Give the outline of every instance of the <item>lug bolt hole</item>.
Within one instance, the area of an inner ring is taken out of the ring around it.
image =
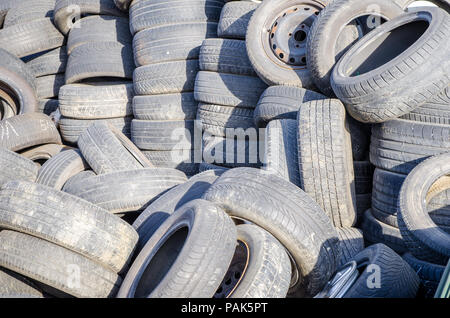
[[[280,53],[279,56],[282,60],[284,58],[284,54],[282,53]]]

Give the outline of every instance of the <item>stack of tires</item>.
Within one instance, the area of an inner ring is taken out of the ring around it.
[[[31,103],[27,107],[46,114],[50,114],[56,110],[58,106],[57,96],[59,88],[64,82],[65,63],[67,59],[64,46],[65,38],[56,27],[53,22],[55,0],[46,0],[42,1],[34,0],[8,1],[4,4],[3,27],[0,31],[0,48],[5,50],[27,62],[34,77],[35,93],[38,103],[28,101],[24,103]],[[17,114],[23,113],[14,100],[18,98],[20,102],[22,96],[13,96],[13,100],[3,100],[0,104],[4,110],[4,118]]]
[[[128,17],[122,17],[123,13],[116,8],[112,0],[109,5],[109,10],[104,1],[91,1],[90,7],[85,2],[73,0],[69,3],[65,1],[57,2],[55,12],[61,13],[57,16],[61,30],[68,32],[67,51],[68,56],[67,69],[65,76],[65,85],[59,89],[59,110],[62,116],[59,122],[61,133],[65,142],[72,145],[76,143],[80,134],[96,120],[106,120],[129,137],[132,117],[132,100],[133,96],[132,75],[135,67],[132,56],[132,39],[129,29]],[[77,20],[67,31],[64,23],[69,17],[63,14],[70,10],[70,6],[80,5],[83,11],[82,4],[86,5],[86,13],[95,13]],[[99,10],[88,11],[97,6]]]
[[[217,31],[219,39],[208,39],[203,42],[200,52],[200,69],[195,82],[195,100],[199,102],[197,114],[197,118],[201,124],[203,133],[203,157],[202,170],[211,165],[233,168],[242,166],[257,167],[261,166],[260,151],[264,144],[258,140],[263,141],[264,135],[257,130],[253,120],[253,114],[259,98],[267,85],[259,79],[249,61],[245,45],[245,36],[249,19],[259,4],[248,1],[233,1],[225,4],[221,13]]]
[[[200,160],[201,139],[200,133],[195,126],[195,118],[197,110],[197,104],[194,99],[194,83],[199,67],[199,51],[203,39],[217,37],[217,24],[223,4],[223,0],[197,0],[193,1],[165,0],[135,0],[129,5],[130,26],[133,37],[133,45],[134,59],[137,67],[134,73],[134,90],[136,95],[133,100],[133,110],[135,118],[132,123],[131,134],[132,140],[156,167],[167,167],[180,169],[188,175],[197,174]]]

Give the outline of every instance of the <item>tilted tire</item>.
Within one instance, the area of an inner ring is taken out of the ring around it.
[[[332,87],[337,97],[342,100],[350,114],[359,121],[369,123],[378,123],[397,118],[414,110],[436,95],[448,85],[449,79],[449,61],[446,57],[450,51],[450,45],[444,40],[450,36],[450,15],[438,8],[421,7],[410,11],[394,19],[383,24],[358,42],[341,58],[334,68],[331,80]],[[411,90],[411,81],[415,83]]]
[[[362,231],[360,229],[351,227],[344,228],[343,226],[336,228],[338,235],[340,243],[341,253],[340,265],[343,265],[350,261],[356,255],[364,249],[364,240]]]
[[[120,11],[114,4],[113,0],[56,0],[54,11],[54,16],[55,24],[64,35],[67,35],[78,19],[87,15],[102,15],[123,16],[124,12]]]
[[[144,210],[149,204],[167,190],[179,184],[186,182],[187,179],[184,173],[175,169],[165,168],[148,168],[142,169],[113,172],[90,177],[77,183],[73,182],[71,184],[64,187],[64,191],[81,198],[107,210],[112,213],[120,213],[138,211]],[[127,189],[127,196],[121,195],[124,189]]]
[[[390,20],[404,13],[403,9],[391,0],[372,0],[368,1],[348,0],[336,0],[327,5],[319,14],[315,22],[312,26],[309,32],[307,41],[307,66],[311,73],[314,83],[325,95],[330,96],[334,95],[330,82],[331,73],[335,64],[345,52],[361,38],[364,34],[357,28],[358,22],[353,27],[353,35],[350,29],[351,25],[348,22],[364,16],[370,15],[374,18],[373,25],[367,24],[374,28],[382,22],[381,17],[385,20]],[[374,8],[376,8],[376,12],[374,14]]]
[[[301,104],[307,102],[315,100],[326,99],[324,95],[311,91],[302,88],[285,86],[270,86],[261,95],[254,113],[254,120],[257,127],[265,127],[271,120],[282,119],[297,119],[297,114]]]
[[[66,193],[41,185],[29,182],[17,181],[11,181],[3,186],[0,192],[0,223],[2,228],[30,234],[71,250],[97,262],[115,272],[121,272],[129,261],[138,239],[138,235],[132,227],[107,211]]]
[[[129,10],[130,22],[131,20],[130,29],[133,35],[142,30],[163,25],[192,22],[218,22],[223,5],[223,2],[219,0],[178,0],[175,2],[168,0],[143,0],[141,1],[136,1],[130,5]]]
[[[192,120],[196,118],[197,108],[198,102],[195,101],[193,92],[187,92],[183,93],[177,93],[153,95],[135,96],[133,99],[133,111],[135,119],[146,120]]]
[[[224,38],[237,39],[245,40],[247,30],[250,19],[255,10],[258,6],[258,4],[250,1],[232,1],[226,3],[223,8],[221,13],[217,31],[220,38]]]
[[[370,149],[370,161],[377,167],[386,170],[402,174],[408,174],[418,164],[430,156],[450,151],[450,126],[397,119],[373,126]]]
[[[328,4],[329,0],[313,1],[296,0],[290,1],[277,0],[273,1],[262,2],[253,14],[248,25],[246,36],[247,51],[250,61],[260,78],[269,85],[284,85],[308,88],[314,88],[312,77],[306,65],[306,41],[309,30],[318,13]],[[292,28],[294,24],[299,27]]]
[[[269,172],[272,172],[296,185],[300,188],[300,178],[298,156],[297,133],[297,121],[290,119],[284,119],[282,120],[273,120],[267,125],[265,143],[265,160],[264,169]]]
[[[132,226],[135,228],[139,235],[139,241],[137,247],[138,252],[142,248],[154,233],[169,216],[186,203],[201,198],[204,193],[210,186],[222,174],[217,171],[208,171],[198,174],[189,179],[188,181],[174,187],[163,194],[149,205],[139,216],[134,222]]]
[[[81,134],[78,140],[78,145],[82,154],[93,170],[98,174],[113,172],[124,170],[129,170],[152,167],[151,163],[129,139],[116,128],[106,121],[96,121]]]
[[[233,259],[230,266],[223,280],[214,297],[219,298],[285,298],[287,294],[291,277],[291,270],[290,259],[283,246],[270,233],[255,225],[245,224],[237,225],[237,245]]]
[[[450,125],[450,86],[447,86],[443,91],[423,105],[415,109],[411,112],[401,117],[403,119],[429,123],[439,124]]]
[[[236,228],[230,217],[220,208],[209,202],[201,200],[194,200],[184,205],[172,214],[153,235],[138,255],[124,280],[117,297],[138,298],[168,297],[177,298],[213,297],[232,260],[237,239]]]
[[[29,67],[36,77],[57,74],[65,72],[68,56],[66,50],[66,46],[62,46],[62,47],[52,50],[44,54],[37,57],[26,63]]]
[[[450,188],[450,181],[445,177],[449,174],[450,168],[450,153],[445,153],[431,158],[418,165],[406,178],[403,184],[400,192],[398,220],[400,230],[407,246],[410,252],[417,258],[444,265],[448,262],[450,255],[450,234],[436,226],[426,210],[426,203],[432,196],[441,191]],[[441,182],[440,177],[444,177]]]
[[[193,91],[194,89],[195,78],[199,69],[197,58],[192,60],[186,60],[165,62],[147,65],[136,68],[133,78],[134,78],[134,87],[136,95],[143,95],[166,94],[188,92]]]
[[[0,249],[0,266],[8,269],[30,278],[44,285],[40,285],[40,287],[48,286],[52,289],[43,290],[49,293],[57,292],[58,296],[69,294],[76,297],[93,298],[102,298],[115,296],[122,280],[116,273],[89,259],[77,253],[42,239],[22,233],[4,230],[0,232],[0,238],[2,242]],[[79,284],[74,284],[72,280],[68,279],[68,272],[77,275],[79,272]]]
[[[36,78],[36,90],[37,96],[39,100],[44,99],[54,98],[58,96],[60,88],[64,85],[65,81],[65,74],[56,74],[54,75],[49,75]]]
[[[134,64],[131,45],[123,45],[117,42],[88,42],[77,47],[73,50],[69,57],[65,74],[66,84],[70,84],[97,77],[110,77],[132,79],[135,66]]]
[[[350,227],[356,223],[356,210],[354,176],[354,170],[351,151],[351,140],[344,106],[337,99],[328,99],[308,102],[301,105],[298,114],[298,156],[300,179],[300,187],[318,203],[332,220],[334,225],[340,227]]]
[[[10,53],[6,50],[0,48],[0,86],[6,85],[9,89],[3,90],[1,88],[0,93],[2,97],[9,105],[13,107],[14,114],[21,114],[31,112],[35,112],[37,109],[37,97],[35,92],[36,88],[35,76],[30,68],[18,58]]]
[[[89,166],[82,156],[80,151],[76,149],[68,149],[70,150],[63,151],[46,161],[39,170],[38,176],[35,182],[53,188],[57,190],[61,190],[66,182],[73,176],[89,168]]]
[[[192,22],[188,23],[182,23],[165,25],[143,30],[134,35],[133,42],[134,59],[137,67],[150,64],[180,60],[198,59],[203,40],[206,38],[217,37],[217,23],[213,22]]]
[[[19,180],[26,181],[35,182],[38,174],[39,169],[33,161],[21,155],[6,149],[0,148],[0,187],[4,184],[11,180]]]
[[[99,82],[100,83],[71,84],[62,86],[59,92],[59,108],[62,116],[78,119],[99,119],[123,117],[132,115],[132,99],[134,94],[132,82],[117,82],[113,83]]]
[[[12,151],[17,151],[37,145],[49,143],[54,143],[61,144],[61,139],[58,131],[55,125],[47,115],[36,113],[27,113],[6,119],[0,122],[0,147],[8,149]]]
[[[257,76],[248,58],[245,43],[245,41],[228,39],[205,39],[200,49],[200,55],[199,60],[200,70],[222,73],[227,73],[241,75]]]
[[[14,272],[8,270],[4,268],[0,268],[0,298],[42,298],[44,297],[41,291],[32,283],[24,277]]]
[[[50,18],[43,18],[25,23],[16,25],[6,28],[0,30],[0,47],[8,51],[12,54],[20,58],[34,54],[63,46],[64,42],[64,37],[54,25]]]
[[[340,258],[339,242],[336,231],[326,214],[304,191],[282,178],[260,170],[251,168],[238,168],[226,171],[206,192],[202,198],[220,205],[230,216],[247,220],[265,229],[281,242],[291,255],[295,263],[289,292],[290,296],[314,295],[322,288],[334,272]],[[283,202],[283,208],[280,208],[280,202]]]
[[[27,150],[20,151],[21,155],[33,161],[37,161],[48,160],[61,152],[73,148],[62,144],[51,143],[45,144],[25,149]]]
[[[203,103],[227,106],[238,106],[246,108],[255,108],[260,96],[267,87],[268,86],[257,77],[251,76],[230,74],[205,71],[199,71],[195,81],[195,88],[194,95],[196,100]]]
[[[414,298],[419,288],[419,278],[412,268],[397,254],[390,248],[382,244],[375,244],[365,249],[356,255],[353,259],[357,264],[357,270],[361,273],[348,291],[344,294],[343,298]]]

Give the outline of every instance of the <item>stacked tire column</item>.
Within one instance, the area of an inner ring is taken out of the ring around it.
[[[201,123],[203,131],[203,167],[212,164],[230,168],[242,166],[259,167],[261,164],[259,138],[259,132],[256,128],[253,119],[254,110],[260,97],[267,85],[258,78],[251,65],[247,55],[245,43],[245,36],[249,19],[259,4],[248,1],[234,1],[226,3],[222,11],[218,27],[218,39],[208,39],[203,42],[200,52],[200,71],[197,76],[195,84],[195,99],[199,102],[197,114],[197,118]]]
[[[197,104],[194,99],[194,83],[199,67],[199,55],[200,47],[204,39],[217,37],[217,24],[223,4],[222,0],[134,0],[129,7],[130,27],[133,34],[133,49],[135,63],[137,67],[134,73],[134,90],[136,95],[133,100],[133,110],[135,117],[132,123],[131,134],[132,141],[140,148],[154,166],[159,167],[176,168],[185,172],[188,176],[195,175],[198,171],[198,164],[201,160],[201,134],[195,127]]]
[[[132,106],[133,88],[131,78],[135,67],[132,56],[132,39],[129,29],[129,20],[125,17],[102,15],[92,15],[81,19],[75,23],[69,34],[67,45],[67,51],[69,56],[65,81],[65,85],[60,90],[59,94],[61,118],[60,127],[63,139],[70,144],[76,143],[80,134],[96,120],[105,120],[109,122],[129,137],[132,117]]]

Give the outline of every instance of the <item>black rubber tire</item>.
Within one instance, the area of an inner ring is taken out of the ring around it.
[[[284,13],[289,13],[294,12],[295,5],[308,5],[308,10],[311,14],[308,20],[313,21],[317,15],[313,14],[322,10],[329,2],[328,0],[313,1],[295,0],[288,1],[282,0],[275,0],[273,1],[267,1],[260,4],[253,14],[248,25],[246,36],[246,41],[247,51],[250,61],[259,77],[270,86],[279,85],[295,86],[312,89],[314,86],[311,75],[306,65],[292,65],[280,60],[272,51],[269,41],[270,32],[267,32],[267,25],[268,21],[273,21]]]
[[[373,18],[380,20],[381,24],[381,16],[385,20],[390,20],[404,13],[403,9],[391,0],[371,0],[367,1],[351,0],[335,0],[325,7],[319,14],[308,35],[307,50],[307,66],[310,71],[315,84],[326,96],[334,96],[333,90],[330,83],[330,78],[334,66],[341,56],[364,35],[355,28],[356,32],[353,36],[348,36],[344,33],[348,28],[350,20],[369,15]],[[349,40],[343,42],[344,38]],[[376,13],[373,12],[376,6]]]
[[[206,39],[201,46],[199,60],[200,70],[222,73],[227,73],[241,75],[257,76],[248,58],[245,43],[245,41],[228,39]]]
[[[195,152],[197,152],[201,155],[201,150],[174,150],[172,151],[142,151],[142,152],[152,164],[154,166],[157,168],[171,168],[179,170],[185,173],[188,177],[196,175],[198,173],[199,163],[195,161]]]
[[[55,4],[55,0],[29,0],[27,1],[19,2],[7,12],[4,21],[3,28],[7,28],[16,25],[28,23],[35,20],[42,18],[53,18],[53,11]]]
[[[137,120],[135,118],[132,122],[131,131],[131,139],[138,148],[145,150],[164,150],[199,149],[199,144],[196,148],[195,145],[194,134],[196,129],[194,120],[178,121]]]
[[[132,105],[132,101],[134,93],[132,82],[101,83],[81,84],[71,84],[61,87],[59,94],[59,109],[62,116],[69,117],[75,119],[101,119],[123,117],[133,115]]]
[[[68,56],[66,50],[66,46],[62,46],[62,47],[52,50],[44,54],[37,57],[26,63],[36,77],[57,74],[65,72]]]
[[[253,13],[259,4],[254,2],[248,1],[232,1],[226,3],[223,8],[221,13],[217,31],[219,38],[225,38],[245,40],[247,30],[250,19]]]
[[[172,0],[142,0],[136,1],[130,5],[129,10],[130,22],[130,29],[133,35],[142,30],[159,26],[172,24],[194,22],[218,22],[224,2],[219,0],[176,0],[176,3]]]
[[[346,298],[415,298],[419,287],[419,278],[412,268],[397,254],[391,249],[383,244],[375,244],[365,249],[356,255],[353,259],[357,264],[360,275],[343,297]],[[377,283],[373,276],[379,274],[379,285],[372,289],[368,282],[372,282]]]
[[[423,105],[415,109],[411,112],[401,117],[403,119],[436,124],[450,125],[450,86],[447,86],[443,91]]]
[[[336,228],[340,242],[341,256],[340,262],[340,266],[341,266],[352,260],[354,257],[364,249],[364,240],[362,231],[360,229],[351,227],[339,227]]]
[[[120,213],[138,211],[144,210],[148,205],[166,191],[175,186],[187,181],[185,174],[179,170],[167,168],[148,168],[142,169],[113,172],[90,177],[86,179],[66,185],[63,189],[68,193],[74,195],[105,209],[112,213]],[[122,196],[124,189],[127,189],[127,196]]]
[[[195,87],[194,96],[197,101],[209,104],[228,106],[238,106],[246,108],[255,108],[262,93],[268,86],[257,77],[213,72],[203,71],[199,71],[195,83]]]
[[[196,199],[200,199],[213,182],[217,180],[221,173],[217,171],[207,171],[198,174],[189,179],[188,181],[174,187],[163,194],[149,205],[139,216],[133,223],[133,228],[135,228],[139,235],[139,241],[136,249],[138,253],[163,222],[179,208],[185,204]]]
[[[289,257],[284,247],[270,233],[255,225],[247,224],[242,224],[237,226],[237,235],[238,245],[229,269],[215,295],[215,298],[285,298],[287,294],[291,277],[291,265]]]
[[[337,227],[352,227],[356,221],[356,206],[353,161],[351,151],[351,140],[344,106],[338,99],[328,99],[308,102],[301,105],[298,114],[298,131],[297,135],[298,145],[298,156],[300,180],[300,187],[318,203],[332,220],[333,224]]]
[[[334,272],[338,264],[340,257],[339,242],[336,231],[326,214],[305,192],[289,182],[272,174],[265,173],[257,169],[247,168],[239,168],[226,171],[206,192],[203,198],[219,205],[230,215],[252,222],[268,231],[283,244],[290,254],[295,262],[296,274],[291,282],[289,296],[311,296],[316,294],[325,284]],[[283,208],[279,205],[283,201]]]
[[[115,272],[119,272],[123,270],[129,261],[138,239],[136,231],[129,225],[107,211],[66,193],[35,183],[19,181],[11,181],[3,186],[0,195],[0,223],[2,228],[25,233],[38,237],[78,253],[97,262]]]
[[[196,118],[198,102],[195,101],[193,92],[184,92],[186,93],[163,94],[159,95],[137,96],[133,97],[133,111],[135,119],[146,120],[166,120],[170,121],[175,120],[193,120]]]
[[[43,294],[33,283],[24,277],[14,272],[8,270],[4,268],[0,268],[0,298],[44,298]]]
[[[169,217],[154,234],[146,244],[137,257],[124,280],[118,293],[118,297],[175,298],[204,298],[213,296],[220,284],[232,260],[237,239],[236,228],[230,217],[221,208],[203,200],[194,200],[182,206]]]
[[[64,35],[67,35],[77,20],[87,15],[101,15],[124,16],[124,12],[120,11],[114,4],[113,0],[56,0],[54,11],[54,16],[55,24]]]
[[[421,286],[419,290],[419,295],[422,294],[426,298],[433,298],[434,296],[445,269],[445,266],[440,265],[431,263],[417,259],[413,255],[409,253],[402,254],[403,259],[412,267],[419,277],[421,281]]]
[[[118,8],[123,11],[128,11],[130,5],[132,1],[133,0],[113,0],[117,8]]]
[[[408,248],[411,253],[418,258],[431,262],[444,265],[448,262],[450,255],[450,234],[436,226],[427,211],[425,198],[430,194],[431,188],[436,181],[443,176],[447,176],[450,172],[450,153],[445,153],[431,158],[425,161],[412,170],[405,180],[400,191],[399,202],[398,224],[403,237]],[[450,188],[449,180],[445,180],[442,184],[438,184],[435,190],[437,192]]]
[[[89,169],[89,166],[78,149],[68,149],[70,150],[63,151],[46,161],[39,170],[36,182],[37,183],[53,188],[57,190],[61,190],[68,179],[82,171]]]
[[[197,113],[197,120],[201,121],[202,129],[212,135],[225,137],[229,129],[233,129],[241,128],[245,130],[250,129],[254,129],[253,113],[253,109],[215,105],[199,103]]]
[[[94,43],[103,42],[115,42],[127,46],[131,45],[133,40],[129,28],[129,20],[125,17],[121,17],[101,15],[100,16],[94,15],[92,16],[84,17],[76,22],[73,26],[73,28],[69,34],[67,42],[67,53],[70,55],[76,47],[90,42]]]
[[[78,141],[79,136],[91,125],[98,120],[85,120],[73,119],[62,117],[59,122],[59,126],[63,140],[67,143],[72,145],[76,145]],[[103,119],[120,131],[128,138],[131,138],[131,125],[132,117],[125,117],[121,118]]]
[[[365,194],[372,193],[373,178],[374,172],[374,166],[368,161],[353,161],[354,168],[355,182],[355,192],[358,196],[358,194]]]
[[[444,39],[450,38],[450,16],[442,10],[435,8],[423,7],[408,12],[382,25],[362,39],[348,51],[339,61],[333,70],[331,82],[335,95],[345,103],[350,114],[359,121],[377,123],[396,118],[412,111],[440,92],[448,85],[450,65],[445,64],[449,61],[446,57],[450,54],[450,46]],[[375,44],[381,44],[377,48],[377,52],[383,52],[383,56],[373,53]],[[371,54],[372,58],[366,58],[363,54]],[[411,81],[415,83],[411,91]],[[403,41],[398,41],[399,36]],[[387,52],[386,47],[391,48]]]
[[[37,96],[39,100],[53,98],[58,97],[59,92],[60,88],[64,85],[65,81],[65,74],[56,74],[54,75],[49,75],[36,78],[36,90]]]
[[[187,92],[193,91],[194,89],[195,78],[199,69],[198,60],[194,59],[195,60],[186,60],[166,62],[137,67],[134,73],[134,88],[136,95],[144,95],[165,94]]]
[[[254,113],[254,120],[257,127],[265,127],[271,120],[280,119],[297,119],[297,113],[302,103],[304,103],[315,100],[325,99],[326,97],[321,94],[301,88],[285,86],[270,86],[261,95]]]
[[[372,134],[370,150],[370,160],[376,167],[402,174],[408,174],[418,164],[430,156],[450,151],[450,126],[396,119],[372,127]]]
[[[241,167],[249,167],[258,168],[262,166],[262,157],[264,152],[261,149],[261,144],[258,140],[253,138],[253,136],[245,140],[242,138],[237,138],[213,136],[205,132],[202,139],[202,148],[203,160],[205,163],[218,165],[230,168]]]
[[[50,18],[43,18],[25,23],[16,25],[6,28],[0,30],[0,47],[8,51],[12,54],[20,58],[34,54],[63,46],[64,42],[64,37],[54,25]]]
[[[28,113],[16,116],[0,121],[0,147],[8,149],[12,151],[17,151],[34,146],[49,143],[54,143],[61,144],[61,139],[59,133],[51,119],[46,115],[38,113]]]
[[[370,209],[364,213],[364,214],[361,226],[365,240],[370,243],[382,243],[388,246],[395,251],[400,254],[405,253],[407,249],[405,242],[401,234],[399,229],[386,224],[381,222],[374,218]]]
[[[135,67],[133,58],[131,45],[125,45],[115,42],[89,42],[76,47],[70,54],[67,65],[66,74],[66,84],[70,84],[97,77],[110,77],[132,79]]]
[[[102,298],[115,296],[122,280],[116,273],[89,259],[77,253],[47,241],[22,233],[4,230],[0,232],[0,238],[2,242],[0,249],[0,266],[11,270],[48,286],[60,293],[61,292],[77,297],[88,298]],[[69,279],[68,274],[79,276],[79,284],[73,283],[73,279]]]
[[[21,155],[6,149],[0,147],[0,187],[9,181],[14,180],[27,181],[31,182],[35,182],[38,174],[39,169],[33,161]]]
[[[127,137],[111,124],[106,121],[95,121],[95,123],[88,127],[80,136],[78,140],[78,145],[83,156],[88,163],[92,170],[99,174],[115,172],[125,170],[142,169],[140,168],[152,167],[152,165],[148,160],[132,142]]]
[[[371,126],[359,122],[354,119],[351,116],[347,116],[347,121],[348,121],[351,138],[352,144],[352,149],[353,159],[361,161],[369,159],[370,142],[371,130]]]
[[[10,53],[6,50],[0,48],[0,95],[9,105],[13,107],[14,114],[19,114],[35,112],[37,109],[37,99],[35,91],[36,89],[35,77],[31,69],[23,62],[18,58]]]
[[[274,173],[299,187],[301,186],[300,178],[298,157],[297,132],[297,120],[287,119],[282,120],[272,120],[267,126],[265,134],[265,159],[264,170]]]
[[[58,99],[42,99],[38,101],[38,108],[37,112],[39,112],[49,116],[58,109],[59,105],[59,103]]]
[[[165,25],[144,30],[139,32],[134,36],[133,41],[134,60],[137,67],[150,64],[180,60],[198,59],[203,40],[206,38],[217,37],[217,23],[213,22],[192,22],[190,23],[181,23]]]

